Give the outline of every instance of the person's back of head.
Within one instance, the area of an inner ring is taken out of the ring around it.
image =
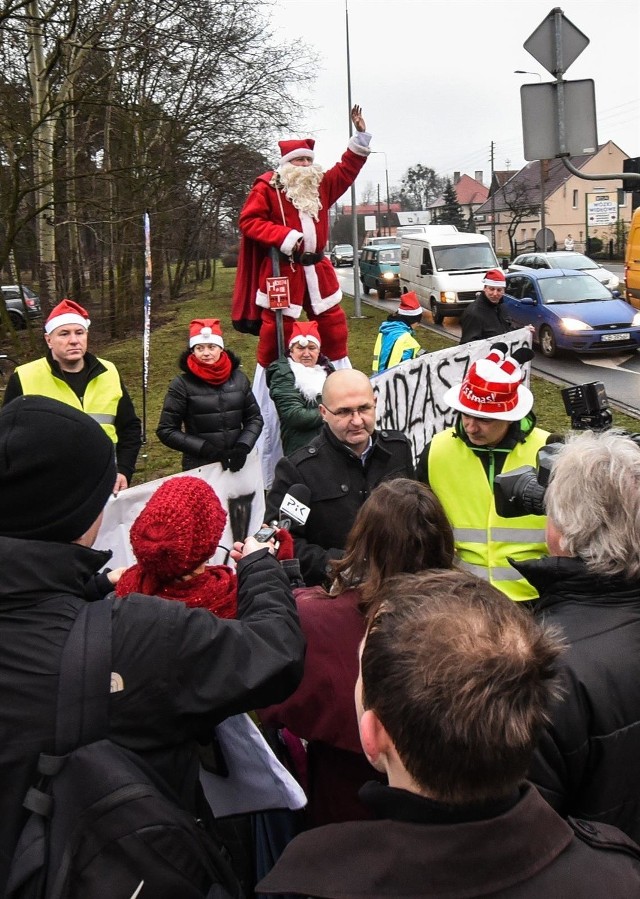
[[[400,573],[412,573],[431,568],[451,568],[454,560],[454,542],[453,533],[440,502],[427,486],[405,477],[379,483],[360,509],[348,537],[344,557],[333,563],[334,583],[333,594],[357,585],[361,592],[361,608],[364,613],[384,579]]]
[[[581,558],[594,575],[616,575],[632,580],[640,577],[640,446],[630,437],[613,430],[600,433],[586,432],[571,436],[555,457],[551,480],[545,497],[546,511],[550,522],[559,532],[560,554]]]
[[[537,737],[546,721],[549,702],[555,694],[555,662],[562,646],[536,623],[530,615],[489,584],[464,572],[451,570],[399,576],[385,582],[369,624],[361,655],[362,707],[374,715],[386,731],[416,791],[444,803],[461,804],[500,798],[511,794],[525,778]]]
[[[35,395],[17,397],[0,411],[0,535],[14,538],[61,542],[77,542],[96,526],[109,497],[113,492],[117,474],[113,443],[98,423],[85,413],[57,400]]]
[[[119,596],[131,592],[170,596],[169,585],[181,578],[191,574],[212,556],[217,548],[225,526],[227,515],[212,487],[200,478],[182,474],[168,480],[158,487],[132,525],[129,539],[138,563],[124,573],[117,586]]]

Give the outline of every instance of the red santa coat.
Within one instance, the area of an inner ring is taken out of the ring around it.
[[[266,278],[272,276],[272,264],[269,251],[274,246],[287,257],[301,236],[304,240],[303,252],[322,253],[328,239],[330,206],[351,186],[367,158],[369,135],[365,132],[351,138],[348,148],[339,162],[325,173],[319,186],[321,206],[317,223],[309,214],[299,212],[287,198],[282,190],[277,190],[273,184],[274,172],[267,172],[256,179],[239,217],[239,226],[243,235],[233,300],[232,319],[237,330],[259,333],[260,307],[267,310]],[[294,264],[280,257],[280,274],[289,278],[291,307],[283,312],[292,319],[298,318],[304,306],[317,317],[341,302],[342,295],[334,269],[327,257],[311,267]]]

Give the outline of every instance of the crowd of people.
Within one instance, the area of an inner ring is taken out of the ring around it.
[[[216,319],[195,319],[162,408],[157,436],[182,456],[182,472],[162,483],[129,528],[135,564],[109,571],[110,552],[93,549],[107,500],[132,482],[141,426],[115,366],[86,352],[90,314],[67,299],[45,321],[46,356],[15,370],[0,415],[0,697],[0,896],[44,896],[61,872],[40,879],[24,837],[34,814],[45,820],[38,846],[56,832],[56,792],[46,793],[60,768],[59,721],[66,714],[67,650],[80,620],[96,653],[83,612],[109,602],[109,665],[89,702],[107,706],[100,737],[138,760],[215,851],[219,866],[189,859],[189,897],[284,895],[315,897],[559,897],[623,899],[640,896],[640,542],[640,445],[621,431],[575,434],[557,446],[543,514],[498,514],[494,496],[495,477],[535,462],[549,434],[536,426],[532,395],[522,380],[532,352],[497,341],[444,395],[455,424],[435,435],[416,460],[407,434],[377,427],[376,398],[369,376],[346,365],[346,326],[338,289],[320,257],[329,202],[352,182],[366,159],[369,139],[359,107],[353,107],[355,133],[341,162],[326,173],[313,164],[313,140],[281,142],[281,165],[256,181],[240,220],[246,240],[233,317],[248,329],[262,323],[257,357],[280,422],[283,451],[266,498],[266,523],[277,522],[286,499],[297,496],[306,513],[234,544],[228,564],[211,564],[229,512],[197,470],[210,463],[236,474],[259,443],[266,415]],[[283,784],[293,775],[304,787],[308,804],[302,815],[285,801],[253,806],[230,819],[217,817],[206,800],[202,770],[227,778],[234,764],[215,734],[224,721],[253,712],[278,759],[268,763]],[[175,898],[175,889],[143,865],[140,844],[148,841],[157,866],[179,856],[184,845],[156,824],[135,842],[91,843],[92,875],[74,866],[98,810],[93,806],[64,853],[65,896],[92,899],[107,896]],[[411,329],[422,314],[416,297],[405,295],[376,342],[373,367],[378,373],[420,353]],[[295,299],[286,324],[283,359],[274,354],[275,318],[264,301],[274,245],[283,258]],[[500,338],[503,275],[490,271],[472,316],[483,337]],[[78,703],[85,669],[80,666],[70,704]]]

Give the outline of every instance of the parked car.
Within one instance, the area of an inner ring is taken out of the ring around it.
[[[504,304],[507,315],[516,327],[531,325],[535,328],[534,338],[544,356],[553,357],[560,348],[581,353],[636,349],[640,346],[640,313],[620,297],[618,292],[613,293],[589,274],[573,270],[545,269],[536,271],[523,271],[508,274]]]
[[[382,245],[380,246],[364,246],[359,263],[360,277],[364,294],[368,294],[372,288],[376,290],[380,300],[384,299],[388,293],[396,297],[400,295],[399,281],[400,259],[400,245],[388,246]]]
[[[545,253],[540,252],[526,253],[517,256],[509,266],[509,271],[517,271],[529,268],[538,269],[569,269],[587,272],[611,290],[618,289],[620,282],[618,276],[583,254],[566,251],[554,251]]]
[[[19,285],[1,285],[0,288],[10,320],[16,330],[24,329],[27,325],[27,319],[40,319],[42,315],[39,297],[27,287],[23,285],[21,294]]]
[[[339,267],[343,265],[353,265],[354,257],[352,245],[335,245],[331,251],[330,256],[331,263],[335,267]]]

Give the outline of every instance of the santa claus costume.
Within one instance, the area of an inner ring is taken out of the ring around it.
[[[304,157],[313,161],[315,143],[312,139],[280,141],[281,161],[277,171],[265,173],[256,179],[239,217],[242,239],[232,306],[233,325],[238,330],[259,335],[256,372],[253,388],[265,420],[261,449],[265,487],[271,483],[273,465],[281,453],[277,415],[270,401],[264,378],[264,369],[277,358],[276,316],[269,308],[265,280],[273,274],[270,251],[273,247],[280,253],[280,274],[289,278],[291,306],[283,311],[285,346],[290,339],[294,322],[304,309],[309,319],[317,322],[324,352],[336,367],[348,367],[347,322],[341,304],[342,294],[333,266],[323,253],[329,234],[329,209],[353,183],[369,154],[370,133],[358,130],[350,139],[347,149],[339,162],[326,172],[315,166],[295,169],[291,160]],[[299,186],[300,177],[306,182]]]

